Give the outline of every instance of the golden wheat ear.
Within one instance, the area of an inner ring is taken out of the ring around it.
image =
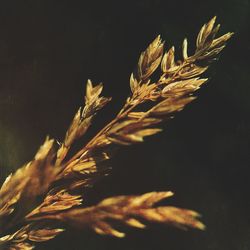
[[[229,33],[216,38],[220,25],[214,26],[216,18],[214,17],[200,29],[196,42],[196,51],[190,56],[188,52],[188,41],[184,39],[182,49],[182,58],[176,60],[174,46],[164,53],[164,43],[159,36],[141,53],[136,71],[131,74],[130,81],[131,94],[127,99],[117,116],[102,129],[85,145],[77,152],[73,152],[73,157],[69,158],[68,154],[73,143],[84,135],[91,124],[96,113],[108,103],[111,99],[100,96],[104,85],[100,84],[95,86],[88,80],[84,106],[77,111],[62,143],[56,148],[53,140],[47,138],[45,142],[32,161],[8,177],[0,189],[0,246],[5,249],[18,250],[34,249],[35,243],[50,240],[62,232],[67,225],[83,228],[90,228],[100,234],[124,237],[124,233],[116,229],[116,224],[122,223],[132,227],[144,228],[148,222],[162,223],[184,228],[188,227],[200,229],[206,228],[199,220],[199,214],[193,211],[169,206],[154,206],[157,202],[172,195],[172,192],[153,192],[138,196],[119,196],[106,199],[95,206],[84,207],[82,203],[84,199],[82,189],[91,186],[100,178],[108,174],[106,163],[115,148],[142,142],[145,137],[155,134],[161,131],[158,124],[173,117],[172,116],[195,98],[191,96],[208,79],[200,78],[221,51],[233,33]],[[150,78],[153,74],[159,74],[155,81]],[[144,103],[148,103],[146,110]]]

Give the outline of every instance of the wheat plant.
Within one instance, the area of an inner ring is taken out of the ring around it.
[[[131,94],[126,100],[124,105],[114,119],[110,122],[77,152],[72,152],[72,145],[86,133],[98,111],[111,101],[111,98],[101,96],[103,88],[102,84],[93,85],[91,81],[87,82],[84,105],[78,109],[67,131],[63,143],[56,143],[54,139],[47,138],[36,154],[34,159],[7,177],[0,190],[0,245],[2,249],[16,250],[33,249],[37,243],[52,239],[63,232],[65,228],[92,229],[98,234],[119,237],[124,237],[126,233],[116,228],[116,224],[143,229],[150,223],[161,223],[182,228],[194,228],[203,230],[205,226],[199,219],[199,213],[191,210],[168,206],[158,206],[158,202],[173,195],[172,191],[152,192],[140,195],[120,196],[108,198],[93,206],[87,207],[84,203],[86,188],[91,187],[101,178],[109,174],[111,170],[106,167],[106,162],[110,159],[115,148],[143,142],[143,138],[160,132],[159,124],[172,118],[174,114],[196,98],[191,95],[208,79],[199,77],[207,70],[210,63],[215,60],[224,47],[227,41],[232,36],[231,32],[216,38],[219,26],[215,26],[215,17],[201,28],[196,41],[196,49],[192,55],[188,55],[188,46],[187,39],[184,39],[182,49],[182,58],[176,60],[174,46],[164,53],[164,43],[159,36],[141,53],[137,67],[130,77]],[[153,73],[156,80],[152,80]]]

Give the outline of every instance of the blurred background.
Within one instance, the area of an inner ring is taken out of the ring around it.
[[[153,226],[146,231],[128,230],[127,238],[119,240],[108,237],[102,237],[90,232],[68,232],[52,241],[39,245],[38,249],[135,250],[167,249],[172,250],[250,250],[249,186],[250,140],[250,78],[249,69],[250,47],[250,0],[177,1],[161,0],[108,1],[30,0],[23,1],[9,0],[0,3],[0,177],[1,183],[7,175],[31,159],[47,134],[61,141],[76,109],[82,104],[86,81],[89,77],[95,82],[104,82],[106,96],[113,96],[113,101],[99,115],[89,134],[91,136],[115,115],[129,93],[129,76],[134,69],[140,53],[157,35],[161,34],[168,48],[174,44],[180,51],[183,38],[188,37],[191,55],[196,36],[202,25],[216,14],[222,26],[220,35],[232,30],[235,34],[217,62],[212,66],[207,74],[212,79],[198,92],[199,98],[191,104],[173,120],[164,126],[164,132],[147,140],[142,144],[122,149],[112,161],[113,172],[88,193],[90,203],[95,203],[108,196],[124,194],[138,194],[154,190],[171,190],[175,192],[175,197],[169,200],[168,204],[194,209],[202,213],[207,230],[203,232],[192,230],[184,231],[162,226]]]

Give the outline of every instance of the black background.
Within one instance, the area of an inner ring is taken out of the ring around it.
[[[0,5],[0,171],[2,181],[12,171],[31,159],[47,134],[61,140],[73,114],[81,104],[84,93],[86,79],[90,78],[95,82],[105,82],[105,96],[113,96],[113,102],[101,112],[88,136],[93,134],[115,115],[129,93],[128,79],[136,64],[139,54],[156,35],[161,34],[168,48],[174,44],[179,50],[184,37],[188,37],[191,52],[198,29],[215,14],[222,25],[221,34],[234,30],[235,35],[221,55],[220,60],[213,65],[207,75],[212,79],[199,92],[199,98],[165,126],[164,132],[147,140],[145,143],[121,150],[112,163],[114,169],[111,176],[100,182],[89,194],[90,202],[94,203],[108,196],[122,194],[137,194],[154,190],[173,190],[176,194],[168,204],[194,209],[202,213],[207,229],[204,233],[194,230],[186,231],[160,226],[153,226],[146,231],[128,230],[127,238],[120,240],[88,233],[71,231],[50,242],[40,245],[38,249],[110,249],[135,250],[139,249],[204,250],[232,250],[250,250],[249,158],[250,142],[250,76],[249,71],[250,41],[249,37],[250,25],[250,0],[195,1],[142,0],[134,1],[83,1],[1,0]]]

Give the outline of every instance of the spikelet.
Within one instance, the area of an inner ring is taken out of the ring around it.
[[[98,234],[114,236],[120,238],[125,236],[125,233],[121,232],[114,228],[114,222],[119,222],[132,227],[141,228],[146,228],[145,222],[164,223],[182,228],[186,228],[189,227],[204,230],[205,226],[197,219],[201,216],[192,210],[182,209],[169,206],[152,207],[158,202],[173,195],[173,192],[152,192],[137,196],[119,196],[105,199],[95,206],[86,208],[76,208],[60,214],[50,215],[44,216],[43,219],[54,219],[80,229],[91,228]]]
[[[145,51],[141,53],[138,64],[138,79],[142,81],[148,79],[154,72],[157,68],[161,62],[161,60],[163,53],[163,47],[164,43],[162,41],[160,36],[157,36],[155,40],[151,43]]]

